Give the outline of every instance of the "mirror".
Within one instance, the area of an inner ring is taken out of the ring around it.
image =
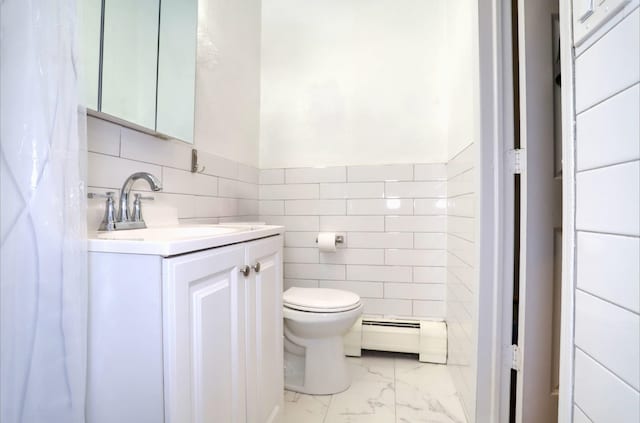
[[[147,132],[192,143],[194,135],[196,49],[197,25],[197,0],[82,0],[80,13],[82,37],[81,46],[83,69],[81,84],[84,102],[90,114]]]
[[[162,0],[161,7],[158,77],[157,110],[157,124],[156,131],[167,134],[179,139],[193,141],[194,137],[196,59],[197,15],[197,1],[171,0]]]
[[[158,46],[159,0],[105,0],[104,15],[101,94],[101,107],[100,111],[146,128],[155,130],[156,77],[158,61]]]
[[[110,0],[104,2],[104,24],[102,48],[102,82],[100,111],[140,126],[154,130],[156,121],[156,75],[158,67],[158,16],[161,0]]]
[[[80,102],[88,108],[94,110],[98,110],[99,74],[100,61],[102,0],[83,0],[78,4],[79,10],[79,17],[80,31],[79,44],[81,63],[79,83],[80,97]]]

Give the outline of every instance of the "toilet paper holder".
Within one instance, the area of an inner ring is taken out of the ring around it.
[[[336,244],[343,244],[344,242],[344,236],[342,235],[336,235],[336,236],[335,240]],[[318,243],[318,238],[316,238],[315,242]]]

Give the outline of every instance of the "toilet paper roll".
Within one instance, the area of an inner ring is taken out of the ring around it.
[[[319,251],[324,252],[336,252],[336,234],[332,232],[324,232],[318,234],[318,245]]]

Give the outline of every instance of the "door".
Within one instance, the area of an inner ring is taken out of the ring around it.
[[[210,250],[163,260],[163,314],[165,377],[165,417],[167,423],[215,423],[220,422],[245,423],[244,328],[244,279],[239,272],[245,258],[245,247],[241,245]]]
[[[554,179],[554,111],[553,20],[558,8],[558,0],[529,1],[513,0],[514,51],[514,118],[515,134],[514,149],[520,150],[519,161],[523,166],[514,166],[514,204],[515,214],[513,324],[512,342],[515,346],[511,382],[511,407],[509,420],[513,422],[534,423],[552,422],[556,419],[554,378],[552,374],[552,350],[554,303],[554,221],[561,201],[555,194],[557,184]]]
[[[247,318],[246,322],[247,340],[247,418],[248,423],[273,423],[282,421],[283,411],[284,368],[283,363],[282,304],[282,237],[278,236],[247,244],[246,263],[252,267],[251,277],[247,278]]]

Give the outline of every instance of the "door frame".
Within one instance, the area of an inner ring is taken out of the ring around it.
[[[504,422],[508,418],[510,365],[510,358],[511,336],[511,312],[508,308],[513,298],[513,247],[514,231],[513,218],[514,190],[507,155],[511,149],[514,132],[513,121],[513,104],[511,18],[510,0],[478,0],[479,115],[475,138],[479,140],[476,157],[476,166],[478,170],[477,189],[476,221],[478,270],[477,275],[478,296],[476,308],[477,323],[476,346],[476,399],[475,422]]]
[[[573,25],[573,13],[572,0],[559,0],[560,6],[561,74],[570,77],[563,77],[562,82],[562,178],[562,204],[563,209],[562,224],[562,285],[560,343],[560,353],[558,413],[558,423],[569,423],[573,421],[574,339],[574,310],[576,275],[576,234],[575,225],[576,196],[575,171],[576,161],[575,88],[574,50]]]

